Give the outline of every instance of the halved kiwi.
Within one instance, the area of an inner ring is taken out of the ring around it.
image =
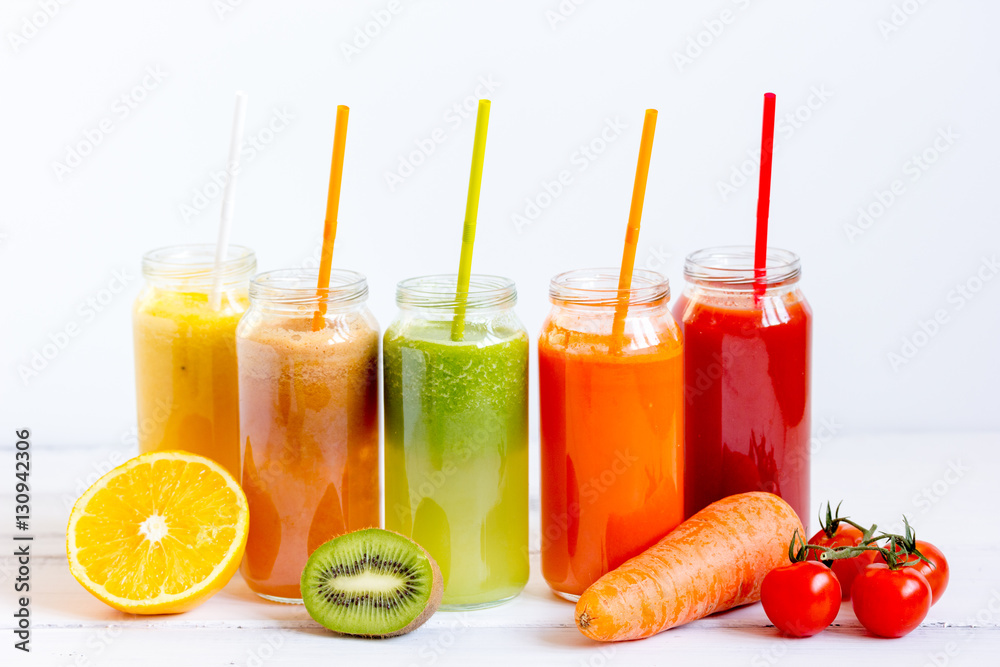
[[[382,638],[408,633],[423,624],[439,607],[443,593],[442,575],[436,562],[422,547],[402,535],[381,529],[371,528],[342,535],[318,547],[309,558],[301,578],[301,593],[305,606],[312,618],[329,630],[343,634]]]

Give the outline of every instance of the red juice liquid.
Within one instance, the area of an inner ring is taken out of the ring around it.
[[[751,491],[767,491],[779,495],[789,503],[806,526],[809,518],[811,308],[797,289],[778,288],[755,300],[752,290],[686,290],[677,302],[674,313],[683,330],[685,365],[685,516],[690,516],[715,500],[734,494]]]

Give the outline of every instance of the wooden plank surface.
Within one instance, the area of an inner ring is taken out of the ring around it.
[[[294,665],[315,659],[337,661],[364,659],[366,665],[523,664],[585,665],[791,665],[808,657],[811,665],[824,665],[854,658],[917,666],[1000,664],[1000,576],[992,565],[998,553],[994,493],[1000,450],[1000,434],[942,435],[819,438],[815,439],[813,506],[825,499],[844,500],[847,511],[858,518],[891,525],[905,512],[923,537],[943,548],[953,568],[949,591],[918,630],[902,640],[882,640],[867,636],[846,604],[831,629],[807,641],[779,638],[758,604],[712,617],[641,642],[600,646],[581,636],[573,625],[572,605],[550,594],[540,574],[537,549],[533,550],[531,581],[516,601],[496,609],[462,613],[439,613],[413,635],[383,641],[352,640],[328,635],[315,625],[302,608],[258,600],[237,575],[222,592],[194,611],[178,616],[132,617],[108,608],[84,591],[70,576],[64,559],[64,528],[69,509],[83,483],[119,458],[117,450],[101,448],[35,449],[33,470],[32,653],[28,656],[12,648],[15,562],[8,547],[0,551],[0,629],[5,637],[3,664],[80,665],[192,664],[197,665]],[[13,498],[0,487],[0,508],[10,517]],[[532,503],[533,544],[537,545],[537,502]],[[9,530],[0,539],[12,544]]]

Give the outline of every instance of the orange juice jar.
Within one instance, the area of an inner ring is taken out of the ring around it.
[[[271,601],[301,603],[300,578],[309,555],[321,544],[345,532],[379,525],[378,325],[366,305],[368,289],[364,275],[348,271],[332,271],[330,288],[317,290],[317,270],[281,270],[258,275],[250,285],[251,306],[237,328],[242,484],[250,509],[249,536],[241,571],[251,590]],[[314,315],[323,303],[327,311],[314,331]]]
[[[538,352],[541,431],[542,487],[541,547],[543,575],[551,588],[561,596],[575,600],[593,581],[657,542],[683,520],[683,360],[681,333],[668,308],[669,282],[657,272],[636,270],[627,296],[629,303],[622,336],[613,336],[613,322],[619,295],[617,269],[587,269],[562,273],[551,280],[550,289],[551,310],[540,335]]]
[[[238,478],[240,456],[235,333],[237,325],[248,306],[248,283],[256,268],[255,254],[248,248],[230,245],[218,277],[215,273],[215,246],[194,244],[165,247],[146,253],[143,258],[144,287],[133,307],[133,328],[139,446],[139,453],[169,450],[183,450],[211,458]],[[212,304],[212,290],[217,277],[220,288],[218,303]]]

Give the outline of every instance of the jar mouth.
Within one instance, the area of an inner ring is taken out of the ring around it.
[[[252,301],[274,304],[298,306],[315,306],[321,303],[337,306],[346,306],[365,301],[369,292],[365,275],[353,271],[340,269],[331,270],[329,287],[318,288],[319,269],[283,269],[261,273],[255,276],[250,284],[250,297]]]
[[[495,275],[473,274],[470,278],[469,291],[462,294],[458,293],[458,274],[437,274],[411,278],[398,282],[396,290],[396,303],[401,308],[442,310],[451,311],[464,306],[467,311],[481,311],[512,307],[516,304],[517,297],[516,284],[510,279]]]
[[[670,296],[669,279],[656,271],[641,269],[634,269],[630,288],[625,290],[619,290],[620,269],[609,267],[572,270],[561,273],[551,279],[549,291],[550,300],[553,304],[608,307],[615,306],[627,296],[629,306],[649,305],[669,301]]]
[[[142,260],[142,271],[145,278],[153,282],[166,283],[183,283],[186,287],[211,288],[216,278],[215,267],[216,244],[183,244],[158,248],[144,254]],[[223,285],[230,286],[246,282],[256,269],[256,257],[252,250],[244,246],[228,245],[221,267],[220,276]]]
[[[721,246],[702,249],[691,253],[685,258],[684,271],[685,279],[690,282],[708,286],[716,286],[734,289],[751,287],[758,281],[754,266],[754,246]],[[797,283],[801,273],[801,264],[798,255],[790,251],[778,248],[767,247],[766,262],[762,282],[768,286]]]

